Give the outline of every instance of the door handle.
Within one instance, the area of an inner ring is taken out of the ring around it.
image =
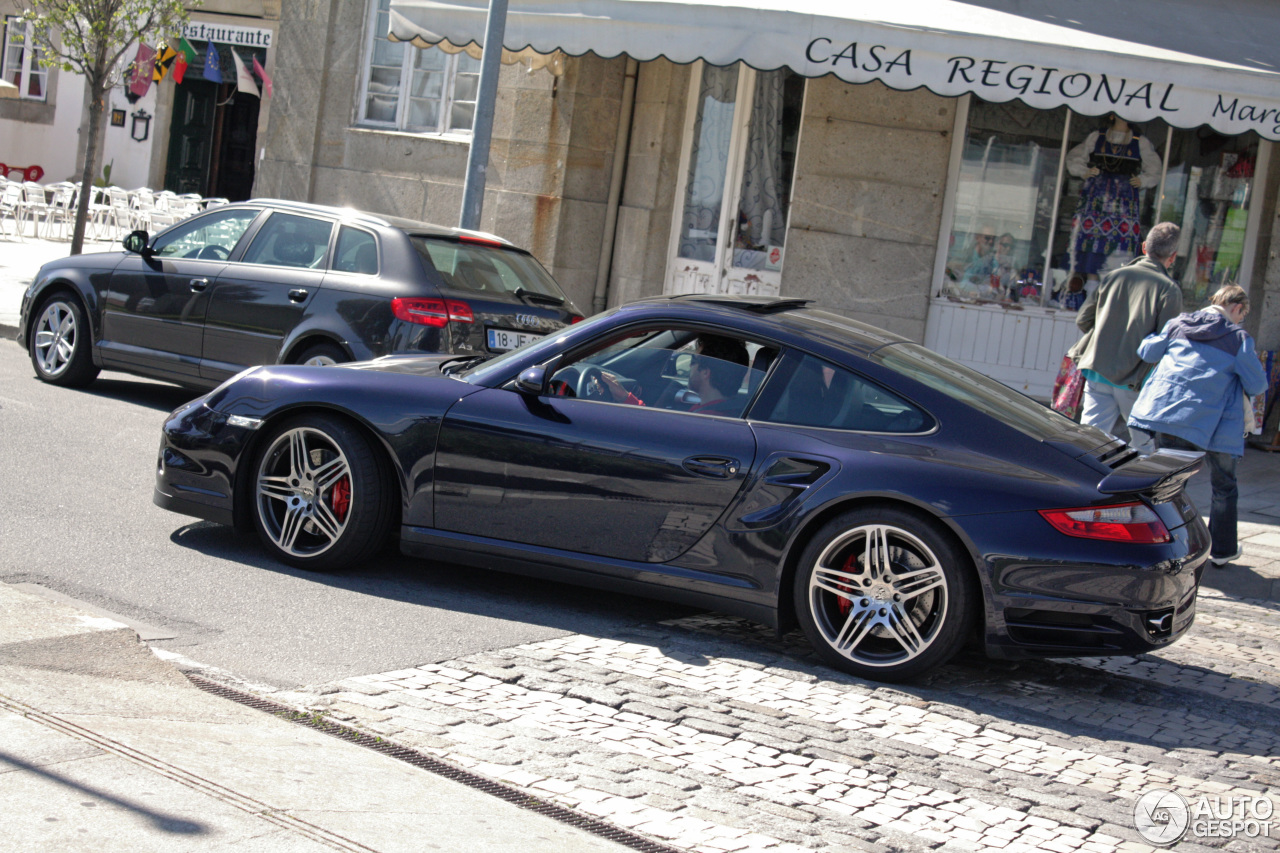
[[[737,459],[713,456],[693,456],[685,459],[682,464],[683,469],[694,475],[718,479],[727,479],[733,476],[738,472],[740,464]]]
[[[303,302],[307,298],[308,290],[301,288],[296,288],[289,291],[288,298],[295,303]]]
[[[194,278],[189,281],[191,291],[198,293],[203,291],[209,286],[209,280],[206,278]]]

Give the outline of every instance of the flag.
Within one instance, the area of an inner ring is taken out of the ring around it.
[[[259,90],[251,74],[245,66],[238,53],[233,48],[229,48],[233,59],[237,76],[237,81],[236,83],[237,91],[252,95],[256,97],[261,97]]]
[[[268,97],[273,97],[273,84],[271,79],[268,75],[255,54],[253,58],[253,70],[263,82],[263,89]]]
[[[128,73],[126,89],[126,97],[133,103],[146,94],[152,82],[153,64],[156,50],[140,42],[135,59]]]
[[[179,53],[175,60],[173,71],[173,78],[176,83],[182,83],[187,67],[198,59],[198,55],[193,46],[184,37],[180,37],[178,47]]]
[[[153,81],[158,83],[164,79],[178,54],[174,49],[166,44],[160,48],[154,60]]]
[[[220,57],[213,41],[209,41],[203,71],[203,75],[206,80],[217,83],[223,83],[223,77],[220,68]]]

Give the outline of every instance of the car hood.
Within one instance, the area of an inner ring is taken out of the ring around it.
[[[341,367],[350,369],[369,370],[425,376],[440,376],[442,364],[458,359],[453,355],[428,355],[397,354],[385,356],[366,361],[343,363]]]
[[[41,267],[41,271],[60,269],[114,269],[125,258],[128,253],[124,251],[111,251],[71,255],[48,262]]]

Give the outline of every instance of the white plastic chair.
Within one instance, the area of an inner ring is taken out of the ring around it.
[[[0,177],[0,229],[7,230],[11,226],[15,236],[20,240],[25,240],[22,230],[26,212],[23,189],[21,184]]]
[[[33,229],[33,237],[40,238],[39,227],[40,220],[46,218],[49,210],[49,204],[45,186],[35,182],[28,181],[23,183],[23,196],[26,218],[31,221]]]
[[[48,186],[54,192],[45,212],[46,237],[52,237],[55,224],[60,225],[60,239],[69,239],[75,216],[77,195],[78,188],[73,184],[66,181]]]

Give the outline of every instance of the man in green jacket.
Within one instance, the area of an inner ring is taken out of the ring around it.
[[[1166,273],[1176,259],[1180,228],[1172,222],[1160,222],[1150,230],[1143,244],[1144,255],[1105,275],[1096,291],[1089,297],[1078,313],[1077,325],[1085,334],[1070,351],[1086,379],[1081,416],[1082,422],[1114,434],[1117,420],[1126,422],[1151,366],[1138,356],[1138,346],[1146,336],[1160,331],[1167,322],[1182,312],[1182,290]],[[1140,430],[1130,430],[1130,445],[1143,454],[1154,452],[1152,437]]]

